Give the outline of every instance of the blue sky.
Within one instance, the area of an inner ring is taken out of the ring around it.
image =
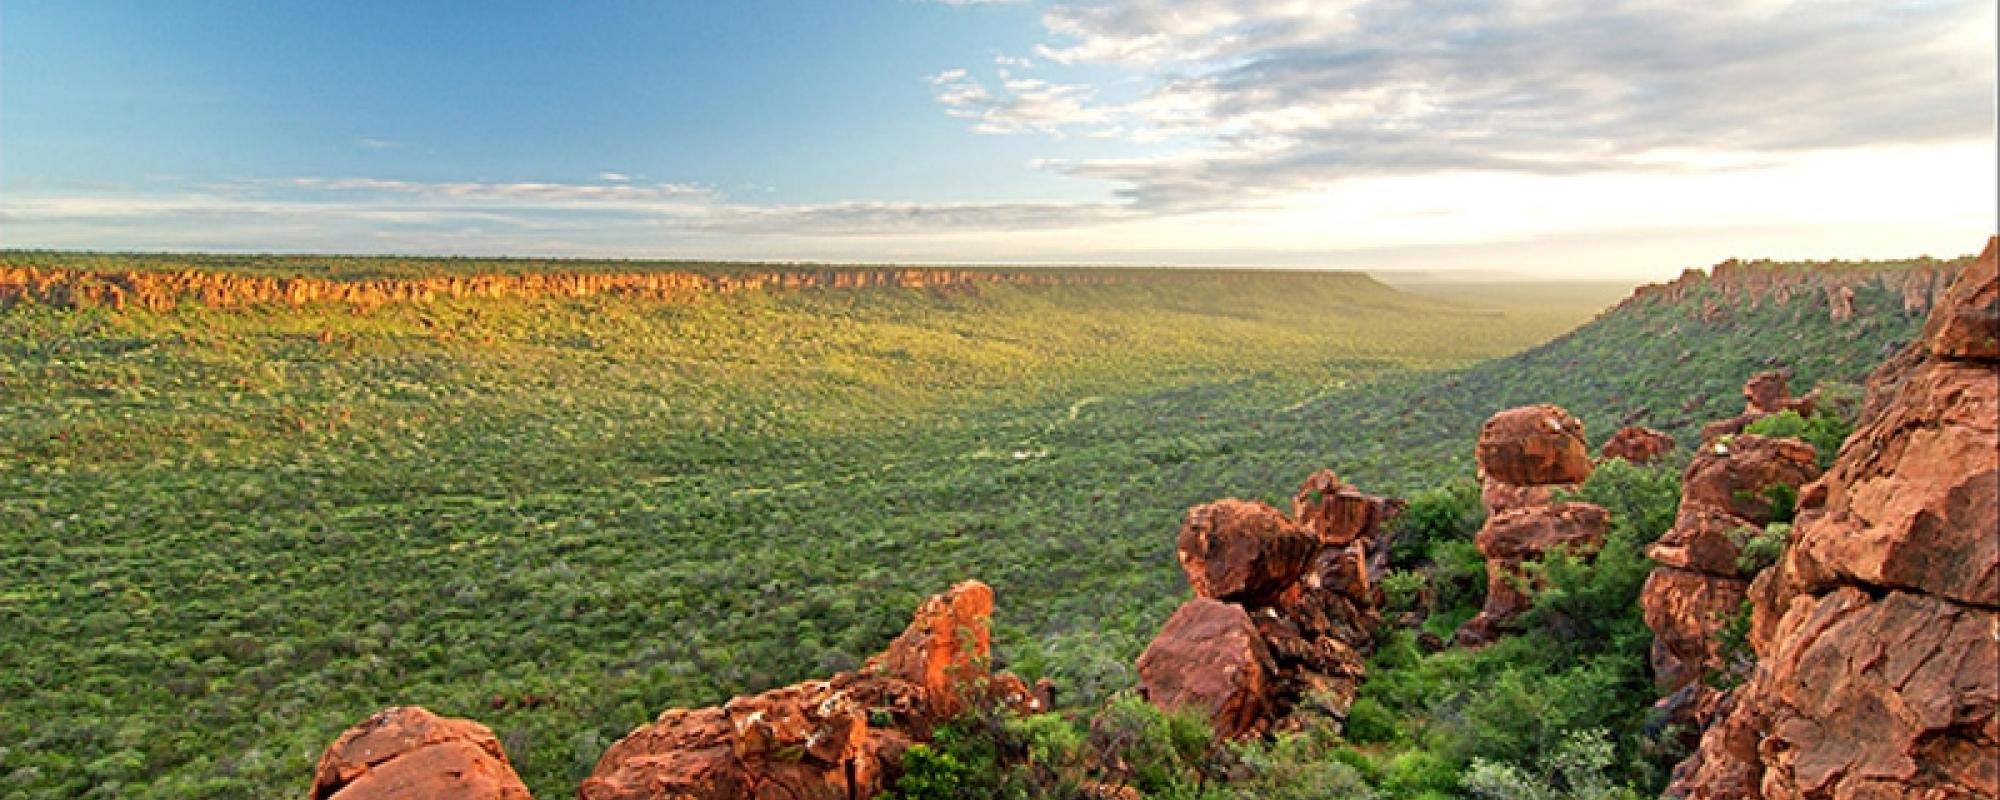
[[[323,251],[945,262],[1102,262],[1504,270],[1627,277],[1737,256],[1885,256],[1972,251],[1993,228],[1993,8],[1990,2],[1744,3],[1688,10],[1680,3],[1122,0],[1083,2],[377,3],[7,2],[0,9],[0,244],[16,247]]]

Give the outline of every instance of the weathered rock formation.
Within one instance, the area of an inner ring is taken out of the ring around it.
[[[822,798],[840,800],[875,796],[889,787],[898,773],[902,754],[911,744],[928,738],[934,726],[973,706],[1002,706],[1025,712],[1038,709],[1032,691],[1012,675],[987,672],[992,591],[985,584],[970,580],[924,601],[907,630],[859,669],[732,700],[719,707],[668,710],[608,748],[578,793],[583,800],[718,800],[725,798]]]
[[[1662,458],[1674,449],[1676,443],[1671,435],[1641,426],[1627,426],[1620,429],[1605,443],[1600,452],[1602,458],[1623,460],[1636,464],[1650,464]]]
[[[1765,417],[1789,410],[1808,417],[1814,413],[1818,401],[1810,394],[1805,397],[1792,397],[1789,390],[1789,375],[1780,369],[1756,373],[1747,380],[1743,390],[1746,401],[1745,411],[1738,415],[1710,423],[1702,428],[1701,439],[1705,444],[1723,436],[1740,433],[1751,424]]]
[[[325,751],[318,764],[309,797],[314,800],[528,800],[529,793],[512,768],[498,740],[488,728],[469,720],[440,717],[418,706],[385,708],[341,734]]]
[[[1649,547],[1648,556],[1661,565],[1652,571],[1639,596],[1645,620],[1655,637],[1650,658],[1657,686],[1665,696],[1659,705],[1667,721],[1678,726],[1688,746],[1720,708],[1720,694],[1702,679],[1712,672],[1745,670],[1748,665],[1724,663],[1719,632],[1739,614],[1753,576],[1739,560],[1743,547],[1769,523],[1789,513],[1801,486],[1818,477],[1814,447],[1796,439],[1742,435],[1707,443],[1694,456],[1682,476],[1682,498],[1674,526]]]
[[[1207,716],[1219,739],[1231,739],[1302,726],[1310,716],[1342,721],[1355,696],[1380,610],[1369,567],[1371,548],[1380,550],[1380,525],[1403,508],[1400,501],[1365,495],[1324,469],[1305,480],[1293,502],[1299,523],[1265,503],[1225,499],[1189,510],[1178,540],[1179,558],[1197,597],[1179,608],[1137,661],[1141,690],[1151,702],[1168,709],[1195,708]]]
[[[1473,648],[1495,641],[1530,604],[1524,562],[1541,558],[1547,551],[1560,545],[1573,554],[1588,555],[1600,548],[1609,522],[1608,511],[1587,503],[1554,503],[1555,491],[1573,489],[1587,479],[1593,467],[1581,422],[1560,407],[1545,404],[1502,410],[1484,423],[1475,451],[1487,519],[1474,541],[1486,559],[1488,586],[1484,608],[1454,633],[1454,643]]]
[[[1678,768],[1671,793],[1692,798],[1967,798],[2000,796],[2000,600],[2000,355],[1992,345],[2000,336],[2000,276],[1996,276],[1994,242],[1940,299],[1922,341],[1872,375],[1866,414],[1826,475],[1803,490],[1791,544],[1777,566],[1757,578],[1749,592],[1754,610],[1749,640],[1758,657],[1753,678],[1729,698],[1727,714],[1704,734],[1696,754]]]
[[[1706,297],[1704,314],[1714,314],[1724,306],[1742,303],[1754,307],[1763,302],[1785,303],[1795,297],[1811,297],[1816,291],[1826,304],[1829,318],[1841,323],[1856,317],[1855,301],[1857,290],[1877,287],[1893,296],[1904,314],[1917,315],[1927,311],[1971,260],[1962,258],[1950,260],[1925,259],[1906,267],[1885,269],[1863,262],[1826,262],[1814,264],[1780,264],[1764,261],[1725,260],[1708,271],[1690,269],[1671,282],[1643,286],[1608,314],[1639,305],[1681,304],[1698,295]]]

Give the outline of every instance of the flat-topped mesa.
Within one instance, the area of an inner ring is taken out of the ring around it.
[[[498,740],[488,728],[470,720],[440,717],[419,706],[385,708],[345,731],[323,752],[314,777],[308,800],[529,800],[529,792],[516,775]]]
[[[2000,599],[2000,366],[1995,323],[2000,320],[2000,273],[1996,273],[1994,240],[1938,302],[1923,339],[1876,371],[1861,422],[1825,475],[1802,490],[1789,544],[1775,567],[1758,576],[1749,591],[1753,614],[1748,639],[1758,658],[1751,680],[1731,694],[1723,717],[1705,732],[1694,755],[1676,769],[1671,795],[1706,799],[1903,797],[2000,797]]]
[[[707,295],[766,289],[897,287],[909,289],[967,287],[983,284],[1104,284],[1121,280],[1114,273],[1012,271],[924,268],[777,269],[713,273],[676,270],[632,272],[527,272],[342,280],[300,276],[283,277],[193,270],[104,272],[0,265],[0,307],[24,301],[65,308],[101,308],[167,311],[185,303],[217,308],[269,305],[298,306],[329,304],[365,309],[392,304],[425,304],[447,299],[568,298],[609,295],[678,303]]]
[[[1380,525],[1402,509],[1403,501],[1366,495],[1323,469],[1304,481],[1294,501],[1300,523],[1264,503],[1223,500],[1190,508],[1178,539],[1179,557],[1197,596],[1176,611],[1137,662],[1141,692],[1154,704],[1169,709],[1195,708],[1206,716],[1220,741],[1303,727],[1310,717],[1342,722],[1357,690],[1375,623],[1379,620],[1379,598],[1370,581],[1369,548],[1382,539]]]
[[[734,699],[719,707],[668,710],[608,748],[578,792],[581,800],[720,800],[744,797],[822,798],[836,800],[871,797],[886,790],[900,772],[902,754],[911,744],[928,739],[935,726],[973,707],[1001,707],[1025,714],[1041,710],[1032,690],[1011,674],[987,672],[993,592],[983,583],[969,580],[923,602],[908,629],[860,669]]]

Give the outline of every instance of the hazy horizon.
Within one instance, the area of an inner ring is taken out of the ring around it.
[[[1953,257],[1974,251],[1994,230],[1994,6],[1977,2],[1730,5],[1516,3],[1443,9],[1386,2],[952,2],[839,5],[601,6],[588,19],[531,6],[12,4],[0,12],[0,246],[12,248],[897,263],[1279,267],[1649,282],[1730,258],[1796,260]]]

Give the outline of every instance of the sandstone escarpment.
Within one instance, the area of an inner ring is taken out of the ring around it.
[[[1830,320],[1844,323],[1856,317],[1855,300],[1858,291],[1879,289],[1906,315],[1920,315],[1931,309],[1969,262],[1962,259],[1944,260],[1925,259],[1892,269],[1864,262],[1826,262],[1814,264],[1787,264],[1732,259],[1718,264],[1708,271],[1689,269],[1673,281],[1644,286],[1610,312],[1652,305],[1679,305],[1700,297],[1702,302],[1688,306],[1704,317],[1718,317],[1727,313],[1725,309],[1736,304],[1788,303],[1804,297],[1825,304]]]
[[[1555,491],[1573,489],[1587,479],[1593,468],[1581,421],[1560,407],[1544,404],[1503,410],[1489,419],[1482,428],[1475,453],[1487,518],[1474,540],[1485,559],[1488,579],[1485,603],[1480,613],[1459,627],[1453,636],[1456,644],[1474,648],[1494,641],[1529,607],[1528,574],[1522,565],[1559,546],[1574,554],[1589,555],[1601,547],[1609,522],[1608,511],[1589,503],[1554,503]]]
[[[521,299],[614,296],[683,303],[703,296],[771,289],[897,287],[908,289],[972,287],[983,284],[1049,285],[1110,283],[1119,279],[1115,274],[916,268],[776,269],[729,272],[703,272],[672,270],[633,272],[534,272],[340,280],[300,276],[271,276],[193,270],[107,272],[0,265],[0,306],[26,302],[65,308],[102,308],[166,311],[184,304],[221,308],[267,305],[298,306],[328,304],[363,310],[393,304],[419,304],[458,299]]]
[[[1726,716],[1705,732],[1695,755],[1677,769],[1672,793],[1695,798],[1993,797],[2000,794],[2000,621],[2000,424],[2000,276],[1996,276],[1994,241],[1940,299],[1922,340],[1873,375],[1864,418],[1824,477],[1803,490],[1791,543],[1777,566],[1760,576],[1749,591],[1754,611],[1749,641],[1758,656],[1754,676],[1729,699]]]
[[[1179,559],[1197,596],[1179,608],[1140,657],[1137,666],[1142,694],[1166,709],[1196,709],[1209,720],[1219,740],[1303,727],[1312,717],[1343,721],[1364,673],[1363,663],[1379,613],[1379,602],[1370,580],[1370,549],[1381,549],[1381,524],[1402,509],[1400,501],[1365,495],[1323,469],[1307,479],[1293,501],[1299,522],[1267,504],[1226,499],[1190,509],[1178,540]]]

